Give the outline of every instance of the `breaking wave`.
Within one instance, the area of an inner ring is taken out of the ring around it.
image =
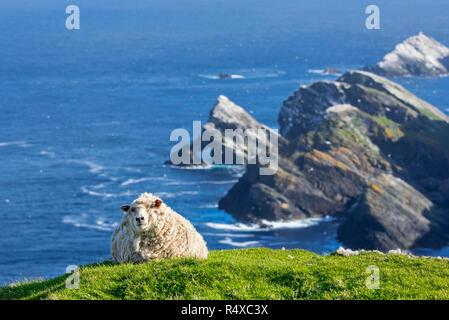
[[[159,192],[153,193],[157,196],[161,198],[172,198],[184,195],[196,195],[199,193],[196,191],[180,191],[176,192]]]
[[[224,237],[241,238],[250,238],[255,236],[252,234],[242,234],[224,233],[206,233],[208,232],[202,234],[208,236],[220,237]]]
[[[258,241],[254,241],[236,242],[234,241],[230,238],[228,237],[222,240],[219,240],[219,243],[224,244],[225,244],[236,247],[245,247],[254,246],[260,243]]]
[[[127,180],[122,183],[121,184],[122,187],[125,186],[133,184],[138,184],[147,181],[163,181],[170,180],[164,177],[144,177],[146,178],[132,179],[132,178]]]
[[[55,152],[48,151],[44,150],[43,149],[40,153],[40,155],[47,156],[51,158],[55,158],[55,154],[56,156]]]
[[[262,220],[263,225],[257,224],[252,224],[236,223],[232,224],[212,223],[211,221],[205,225],[213,229],[220,230],[238,231],[249,232],[256,232],[273,230],[286,229],[294,229],[307,228],[318,224],[324,222],[330,222],[336,219],[332,217],[327,216],[323,218],[311,218],[299,220],[287,221],[270,221]]]
[[[99,173],[106,168],[104,168],[104,167],[91,161],[83,160],[68,160],[68,162],[73,163],[75,163],[87,166],[90,173]]]
[[[77,217],[71,216],[64,216],[62,220],[63,223],[72,225],[78,228],[85,228],[98,230],[103,231],[112,231],[118,226],[118,222],[110,223],[106,223],[103,218],[99,218],[92,223],[87,223],[88,218],[87,214],[81,214],[83,215]]]
[[[29,144],[24,141],[14,141],[10,142],[0,142],[0,147],[12,146],[16,145],[15,146],[23,147],[24,148],[34,146],[31,144]]]
[[[99,192],[91,190],[84,186],[81,187],[82,192],[92,196],[94,196],[106,198],[115,198],[117,197],[130,196],[134,194],[130,191],[129,190],[125,192],[119,193],[113,193]]]

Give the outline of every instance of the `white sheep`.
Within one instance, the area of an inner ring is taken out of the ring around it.
[[[170,258],[185,257],[193,257],[202,259],[206,259],[208,255],[208,250],[205,242],[203,238],[189,221],[164,204],[161,199],[149,193],[143,193],[129,205],[124,205],[120,207],[125,213],[121,224],[115,231],[112,238],[111,250],[112,256],[114,262],[143,262],[151,260],[158,260]]]

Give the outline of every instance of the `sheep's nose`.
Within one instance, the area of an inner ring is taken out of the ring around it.
[[[144,222],[144,217],[136,217],[136,221],[139,222]]]

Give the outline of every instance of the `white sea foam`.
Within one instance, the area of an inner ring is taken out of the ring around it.
[[[122,185],[120,186],[126,186],[132,184],[138,184],[146,181],[157,180],[158,180],[158,178],[148,177],[147,178],[133,179],[129,179],[120,184]]]
[[[323,74],[324,73],[324,69],[310,69],[309,68],[308,73],[320,74]]]
[[[48,151],[44,150],[43,149],[40,153],[40,155],[49,156],[47,157],[54,158],[55,156],[55,152]]]
[[[202,184],[213,184],[217,185],[224,184],[233,184],[239,181],[237,180],[225,180],[223,181],[201,181],[197,183]]]
[[[155,195],[161,198],[172,198],[184,195],[196,195],[199,193],[196,191],[179,191],[177,192],[156,192]]]
[[[213,170],[220,169],[218,170],[224,169],[234,174],[234,173],[238,176],[242,175],[245,171],[245,167],[241,165],[196,165],[182,166],[170,165],[170,167],[174,169],[185,170]]]
[[[108,232],[112,231],[118,226],[118,222],[112,223],[106,223],[103,218],[98,218],[95,222],[90,224],[85,220],[88,220],[88,216],[85,214],[80,215],[82,216],[64,216],[62,222],[66,224],[70,224],[76,227],[81,228],[86,228],[98,230],[103,231],[108,231]]]
[[[219,243],[226,244],[236,247],[243,247],[254,246],[258,244],[258,241],[251,241],[239,242],[235,242],[230,238],[228,237],[222,240],[219,240]]]
[[[110,193],[93,191],[84,186],[81,187],[82,192],[90,195],[93,196],[101,197],[106,198],[113,198],[127,196],[131,196],[133,193],[130,191],[129,190],[125,192],[119,193]]]
[[[185,170],[209,170],[213,168],[213,166],[211,165],[194,165],[184,166],[170,165],[171,168]]]
[[[83,160],[68,160],[68,162],[73,163],[75,163],[87,166],[89,168],[89,172],[94,173],[99,173],[106,168],[104,168],[104,167],[91,161]]]
[[[238,223],[230,224],[214,223],[210,222],[205,224],[207,225],[205,226],[218,230],[240,231],[246,231],[244,232],[251,231],[264,231],[268,229],[264,228],[261,228],[259,225],[255,224],[248,224]]]
[[[210,203],[212,204],[208,204],[200,205],[199,208],[207,209],[218,208],[218,204],[214,203]]]
[[[101,184],[91,186],[91,188],[98,190],[96,189],[101,189],[105,187],[105,184],[101,183]]]
[[[307,72],[309,73],[322,75],[324,76],[335,75],[337,76],[343,74],[339,72],[332,73],[328,73],[324,72],[327,70],[323,69],[309,69]]]
[[[176,180],[172,180],[174,181],[165,182],[162,184],[166,186],[177,185],[175,186],[184,185],[195,185],[199,184],[199,182],[191,181],[186,181]]]
[[[29,144],[24,141],[14,141],[10,142],[0,142],[0,147],[15,146],[23,147],[24,148],[34,146],[31,144]]]
[[[255,236],[252,234],[242,234],[224,233],[201,233],[204,235],[208,236],[225,237],[242,238],[250,238]]]
[[[233,184],[239,181],[237,180],[232,180],[214,181],[215,180],[207,181],[182,181],[174,180],[163,184],[167,186],[172,185],[194,185],[211,184],[215,185],[228,184]]]
[[[230,224],[214,223],[210,222],[205,224],[209,227],[218,230],[240,231],[247,232],[255,232],[271,230],[286,229],[297,229],[310,227],[318,224],[324,222],[334,221],[335,218],[327,216],[323,218],[312,218],[299,220],[287,221],[270,221],[262,220],[263,226],[256,224],[250,224],[238,223]]]

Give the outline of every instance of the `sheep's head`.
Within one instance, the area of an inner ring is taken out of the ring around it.
[[[158,217],[162,214],[161,210],[163,205],[162,200],[150,194],[146,193],[137,198],[131,205],[125,205],[121,206],[121,210],[125,212],[128,223],[134,231],[138,233],[146,231],[152,228],[153,224],[157,221]]]

